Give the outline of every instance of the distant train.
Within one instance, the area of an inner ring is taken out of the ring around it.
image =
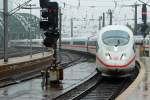
[[[134,41],[133,34],[131,30],[125,26],[117,25],[111,25],[103,28],[99,31],[97,36],[83,37],[67,38],[63,38],[62,41],[62,48],[65,49],[74,50],[92,53],[92,54],[96,55],[96,60],[97,66],[96,70],[104,75],[111,76],[126,76],[130,75],[131,72],[134,71],[135,67],[135,58],[136,58],[134,45]],[[10,42],[11,46],[12,44],[16,44],[14,45],[20,44],[19,46],[27,45],[26,42],[23,44],[23,41],[24,40],[20,41],[22,43],[19,43],[19,41],[19,40],[14,40]],[[32,40],[33,44],[34,42],[38,42],[33,45],[32,43],[32,46],[38,46],[38,44],[41,48],[42,40],[38,39],[40,40]]]
[[[96,49],[97,41],[95,40],[97,40],[95,36],[92,36],[88,37],[80,37],[70,38],[66,38],[62,39],[62,43],[60,44],[62,44],[62,48],[65,49],[67,49],[79,51],[88,52],[94,54],[96,53]]]
[[[42,47],[43,45],[42,41],[44,40],[42,39],[32,39],[31,41],[28,39],[24,39],[20,40],[10,40],[9,43],[9,47],[29,47],[31,42],[32,46],[33,47]]]

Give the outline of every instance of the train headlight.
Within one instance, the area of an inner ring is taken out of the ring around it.
[[[111,58],[110,54],[108,53],[105,54],[106,58],[106,59],[110,60]]]
[[[126,54],[122,54],[120,59],[123,60],[127,59],[126,58]]]
[[[118,51],[118,47],[114,47],[114,51]]]

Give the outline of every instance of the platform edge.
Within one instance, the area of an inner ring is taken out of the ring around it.
[[[120,95],[115,99],[117,100],[127,100],[127,99],[136,89],[140,83],[141,83],[145,76],[145,68],[143,63],[138,59],[137,61],[138,61],[141,67],[140,68],[139,74],[138,75],[134,82]]]

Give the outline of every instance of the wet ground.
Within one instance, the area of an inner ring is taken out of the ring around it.
[[[134,92],[128,99],[129,100],[150,100],[150,58],[146,57],[142,57],[141,60],[144,64],[146,66],[144,66],[146,71],[144,80],[141,82],[141,83]]]
[[[80,82],[89,77],[94,73],[95,73],[95,69],[96,65],[93,63],[80,63],[82,64],[78,64],[73,67],[68,68],[64,70],[64,79],[60,85],[56,85],[56,84],[52,86],[47,87],[47,90],[44,86],[43,88],[41,83],[42,81],[42,79],[40,78],[32,79],[32,80],[18,84],[10,86],[3,88],[0,89],[0,100],[50,100],[54,97],[64,92],[70,88],[76,85]]]

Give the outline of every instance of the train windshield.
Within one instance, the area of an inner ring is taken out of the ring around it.
[[[103,33],[102,38],[102,39],[104,43],[105,44],[111,46],[122,46],[128,44],[130,37],[128,33],[124,31],[118,30],[110,30],[112,31],[107,31]]]

